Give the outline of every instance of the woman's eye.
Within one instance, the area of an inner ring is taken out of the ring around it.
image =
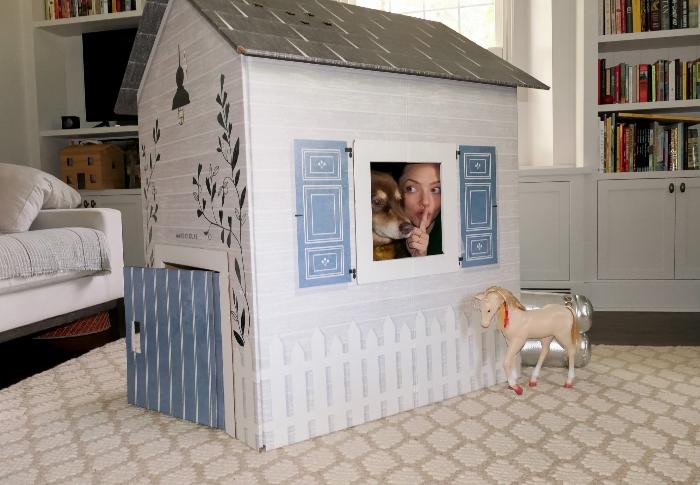
[[[404,193],[413,193],[417,191],[417,189],[413,186],[406,186],[404,189]]]
[[[436,194],[440,194],[441,192],[441,187],[434,187],[431,189],[431,193]]]

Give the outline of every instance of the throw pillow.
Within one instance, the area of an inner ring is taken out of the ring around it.
[[[22,232],[27,231],[41,209],[62,209],[76,207],[81,203],[81,197],[77,191],[54,176],[31,167],[6,163],[0,163],[0,234]]]

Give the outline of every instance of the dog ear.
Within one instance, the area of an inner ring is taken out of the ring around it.
[[[477,293],[479,294],[475,294],[474,297],[477,300],[482,301],[485,297],[486,296],[485,293]]]

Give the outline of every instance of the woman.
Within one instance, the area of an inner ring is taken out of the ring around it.
[[[442,254],[441,239],[442,233],[440,215],[441,202],[440,163],[407,163],[399,179],[399,185],[402,195],[404,209],[410,221],[415,227],[406,241],[406,247],[411,256],[422,256],[438,254]]]

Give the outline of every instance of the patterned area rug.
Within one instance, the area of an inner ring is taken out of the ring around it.
[[[562,389],[565,370],[545,368],[539,386],[518,397],[500,385],[288,447],[259,454],[221,432],[133,407],[126,403],[124,343],[121,339],[0,392],[0,483],[22,484],[27,483],[230,483],[315,484],[518,483],[604,483],[615,484],[698,483],[700,479],[700,347],[648,347],[594,346],[592,362],[578,371],[574,390]]]

